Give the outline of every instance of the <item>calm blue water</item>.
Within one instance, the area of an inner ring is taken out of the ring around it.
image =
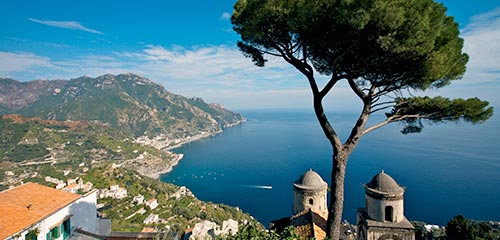
[[[469,218],[481,220],[500,220],[500,118],[495,117],[482,125],[460,124],[445,124],[426,126],[421,134],[402,135],[398,124],[390,125],[365,135],[350,158],[347,169],[345,192],[344,218],[355,224],[357,207],[364,207],[364,192],[363,185],[382,169],[407,189],[405,195],[405,215],[411,220],[420,220],[443,225],[457,214],[462,214]],[[331,149],[312,113],[302,112],[244,112],[249,122],[229,129],[214,137],[187,144],[175,150],[186,155],[172,173],[162,176],[160,180],[189,187],[199,199],[236,206],[249,213],[266,226],[270,221],[291,215],[293,197],[292,182],[310,168],[316,171],[329,183],[331,164]],[[346,114],[335,114],[332,121],[342,136],[346,136],[356,115]],[[271,191],[258,186],[272,186]]]

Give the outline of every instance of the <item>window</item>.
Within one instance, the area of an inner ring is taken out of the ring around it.
[[[394,221],[393,218],[393,207],[391,206],[386,206],[385,209],[385,221],[393,222]]]
[[[58,226],[54,227],[51,231],[51,234],[52,238],[58,238],[60,235],[60,226]]]
[[[309,204],[312,205],[314,204],[314,201],[311,197],[309,200]]]
[[[70,234],[71,234],[71,230],[70,219],[68,219],[64,221],[61,226],[62,227],[63,239],[65,239],[69,238]]]
[[[57,226],[53,228],[46,234],[46,238],[47,240],[51,240],[59,238],[61,234],[61,226],[63,225],[58,225],[60,226]]]

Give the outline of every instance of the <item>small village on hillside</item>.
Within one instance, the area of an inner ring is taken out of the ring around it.
[[[208,220],[194,219],[190,228],[180,229],[176,218],[186,218],[183,211],[199,208],[199,211],[209,217],[218,211],[223,214],[226,207],[209,203],[205,204],[196,199],[190,190],[184,186],[178,187],[171,187],[167,193],[157,194],[158,199],[151,196],[151,189],[133,196],[122,183],[111,185],[106,188],[94,188],[94,184],[90,181],[84,182],[83,178],[62,180],[47,176],[43,185],[36,183],[28,182],[11,188],[0,193],[0,225],[4,226],[0,232],[0,239],[33,239],[35,232],[38,239],[153,239],[161,236],[170,239],[195,239],[206,236],[225,235],[238,232],[238,223],[246,224],[250,218],[239,219],[241,223],[230,218],[224,219],[220,224]],[[119,227],[119,221],[127,222],[136,227],[130,231],[117,232],[111,229],[117,229],[128,230]],[[139,192],[148,190],[132,186],[128,186]],[[173,207],[179,211],[177,215],[168,211]],[[172,205],[188,203],[184,208],[179,208]],[[14,215],[17,215],[14,225],[10,224]],[[211,218],[219,220],[224,215]],[[106,211],[112,207],[116,212]],[[118,218],[111,214],[119,214]],[[235,214],[235,218],[241,217]]]
[[[11,240],[46,239],[183,239],[187,240],[204,239],[228,239],[242,228],[245,229],[254,220],[250,218],[218,219],[207,217],[203,220],[195,217],[189,221],[185,230],[174,220],[187,214],[188,209],[199,209],[199,214],[215,216],[219,210],[216,204],[202,203],[200,207],[195,206],[197,201],[192,192],[184,186],[178,187],[172,186],[169,193],[161,193],[151,198],[150,187],[137,189],[132,184],[127,187],[122,181],[105,188],[96,188],[92,182],[83,179],[94,179],[84,176],[63,181],[46,175],[43,185],[29,182],[14,186],[0,193],[0,226],[4,226],[0,232],[0,238]],[[426,233],[433,239],[446,239],[444,227],[428,224],[414,226],[404,215],[404,188],[382,170],[372,178],[365,186],[366,206],[361,206],[358,210],[357,223],[343,222],[340,240],[363,240],[396,239],[406,240],[425,239],[414,235]],[[308,170],[293,183],[293,211],[290,216],[275,220],[269,223],[269,231],[280,233],[292,225],[296,236],[288,239],[326,239],[326,222],[328,214],[327,201],[327,184],[314,170]],[[190,202],[184,212],[168,211],[172,206],[186,200]],[[117,171],[117,166],[110,166],[116,179],[130,179],[123,176],[126,172]],[[500,222],[490,222],[490,229],[498,234],[500,230]],[[134,229],[123,228],[123,223],[134,225]],[[139,175],[132,175],[137,179],[143,178]],[[10,172],[4,173],[12,177]],[[108,211],[111,207],[115,212]]]

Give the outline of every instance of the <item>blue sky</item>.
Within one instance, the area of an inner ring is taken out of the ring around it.
[[[0,21],[0,77],[8,77],[23,81],[39,79],[68,79],[85,75],[93,77],[108,73],[115,74],[129,72],[137,73],[163,85],[172,92],[187,96],[199,96],[210,102],[217,102],[233,109],[264,108],[288,108],[311,109],[311,99],[308,85],[301,75],[278,59],[271,59],[266,68],[257,68],[234,47],[238,37],[232,30],[229,19],[233,8],[234,0],[192,1],[96,1],[92,0],[82,1],[35,1],[17,0],[2,2]],[[471,57],[464,79],[430,95],[442,95],[450,97],[467,97],[478,96],[491,102],[495,107],[500,105],[500,0],[442,0],[451,15],[458,21],[465,41],[465,50]],[[353,111],[360,105],[344,84],[340,85],[328,100],[332,110]]]

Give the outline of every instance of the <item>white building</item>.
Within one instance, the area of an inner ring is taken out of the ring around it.
[[[109,187],[109,190],[105,189],[101,190],[100,195],[99,193],[99,198],[105,198],[110,197],[116,199],[122,199],[126,197],[127,197],[127,190],[124,188],[118,186],[120,185],[113,185]]]
[[[135,203],[139,204],[143,204],[144,202],[144,196],[140,194],[136,196],[134,196],[133,201]]]
[[[33,183],[27,183],[20,186],[0,192],[0,239],[12,240],[10,239],[24,240],[33,235],[39,240],[66,239],[73,234],[73,231],[78,228],[88,232],[104,235],[109,234],[110,229],[105,229],[104,225],[109,226],[106,220],[99,219],[97,216],[96,203],[96,191],[92,191],[83,196],[63,191]]]
[[[194,197],[194,196],[190,190],[186,187],[185,186],[181,186],[176,192],[171,195],[171,197],[176,197],[174,198],[178,199],[183,196],[189,196]]]
[[[148,207],[152,210],[158,207],[159,205],[157,199],[153,198],[154,199],[151,199],[145,202],[145,205]]]
[[[237,221],[232,219],[227,219],[229,220],[224,220],[222,225],[222,229],[218,230],[220,229],[215,230],[215,234],[218,235],[226,235],[230,234],[233,235],[237,233],[238,231],[238,223]]]
[[[222,228],[214,222],[206,220],[195,224],[194,228],[189,232],[185,235],[184,240],[211,240],[215,238],[220,235],[226,235],[230,234],[233,235],[238,232],[238,222],[232,219],[224,220]]]
[[[150,224],[155,223],[159,221],[159,218],[158,214],[151,214],[142,222],[145,224]]]
[[[197,239],[204,240],[211,240],[215,238],[215,234],[214,230],[217,228],[217,224],[213,222],[206,220],[203,221],[195,224],[195,225],[191,233],[188,238],[190,240],[199,240]]]

